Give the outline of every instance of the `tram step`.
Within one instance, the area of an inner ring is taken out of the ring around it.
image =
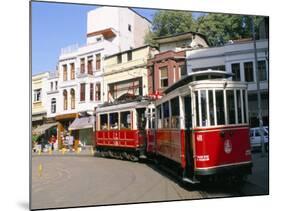
[[[192,178],[184,177],[182,178],[183,182],[185,182],[193,184],[198,184],[201,182],[199,181],[195,178]]]

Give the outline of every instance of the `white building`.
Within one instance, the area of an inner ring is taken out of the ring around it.
[[[257,118],[258,114],[257,105],[257,95],[256,74],[253,40],[242,40],[238,41],[231,41],[227,44],[223,46],[186,51],[187,71],[189,73],[204,69],[223,70],[235,74],[232,78],[234,80],[244,81],[248,83],[249,118],[250,116],[252,125],[257,125]],[[258,64],[260,75],[260,86],[262,103],[262,115],[264,120],[264,124],[268,124],[268,75],[269,71],[268,66],[268,39],[263,39],[261,40],[257,40],[257,50]]]
[[[151,25],[149,21],[132,10],[127,8],[109,7],[101,7],[88,12],[87,27],[87,44],[81,47],[75,46],[62,49],[62,52],[59,58],[59,75],[58,79],[59,93],[59,98],[57,102],[57,109],[56,113],[60,115],[81,112],[91,112],[98,104],[103,102],[104,94],[100,92],[103,88],[103,83],[102,79],[103,73],[103,61],[105,56],[132,49],[143,45],[144,35]]]
[[[54,117],[59,123],[58,128],[58,138],[60,138],[60,133],[65,133],[75,118],[82,116],[92,115],[95,108],[104,101],[105,93],[102,92],[103,88],[104,60],[105,57],[120,52],[143,46],[144,38],[146,32],[152,24],[145,18],[141,16],[131,9],[127,8],[109,7],[100,7],[89,12],[87,16],[87,40],[86,45],[82,46],[73,45],[62,49],[59,57],[57,73],[53,73],[53,76],[49,78],[48,83],[49,83],[47,92],[48,100],[47,116],[50,118]]]

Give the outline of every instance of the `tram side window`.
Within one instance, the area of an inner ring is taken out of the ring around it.
[[[238,124],[242,123],[242,108],[241,99],[241,95],[240,90],[236,90],[236,96],[237,108],[238,116],[237,114],[238,118],[238,122],[237,122]]]
[[[207,109],[206,94],[206,90],[202,90],[200,91],[201,109],[201,126],[207,126]]]
[[[198,91],[195,91],[195,102],[196,106],[195,104],[196,108],[196,126],[200,126],[200,124],[199,121],[200,123],[199,118],[199,104],[198,95]]]
[[[215,120],[214,113],[214,105],[213,92],[212,90],[208,90],[209,106],[210,123],[210,125],[215,125],[214,118]]]
[[[110,129],[118,129],[118,113],[110,113],[110,117],[109,115],[110,121]]]
[[[158,106],[157,107],[157,121],[158,119],[157,126],[158,128],[162,128],[162,112],[161,105],[160,105]]]
[[[217,90],[215,91],[216,99],[216,107],[217,121],[217,125],[221,125],[225,124],[225,120],[224,105],[224,99],[223,90]]]
[[[165,128],[169,128],[170,126],[169,118],[170,116],[169,105],[169,101],[168,101],[164,103],[163,106],[163,111],[164,123],[163,127]]]
[[[126,112],[121,112],[120,114],[121,118],[120,127],[122,129],[131,129],[131,112],[129,111],[124,111]]]
[[[107,130],[108,128],[108,115],[106,114],[101,114],[100,117],[100,129],[103,130]]]
[[[171,99],[171,128],[180,128],[180,123],[179,119],[180,115],[179,110],[180,109],[179,106],[179,97],[178,97]]]
[[[234,91],[232,90],[226,90],[227,106],[228,122],[228,124],[235,124],[235,106],[234,95]]]

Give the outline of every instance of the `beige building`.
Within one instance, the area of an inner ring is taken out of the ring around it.
[[[46,105],[47,101],[46,92],[47,81],[49,76],[49,72],[46,72],[38,74],[32,76],[32,128],[34,128],[38,126],[43,124],[44,120],[46,119],[47,113]]]
[[[111,55],[105,58],[104,63],[104,76],[103,81],[104,87],[103,92],[105,96],[104,101],[111,102],[117,99],[121,99],[129,95],[132,96],[144,96],[148,95],[148,85],[147,64],[147,60],[155,55],[158,51],[154,48],[147,45],[137,48]]]

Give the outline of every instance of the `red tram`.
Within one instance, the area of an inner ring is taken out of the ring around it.
[[[107,156],[121,158],[135,161],[141,158],[146,158],[146,153],[153,150],[154,139],[151,135],[147,134],[148,130],[146,130],[146,110],[153,106],[150,101],[146,100],[137,100],[135,101],[108,105],[97,108],[96,113],[96,140],[95,142],[96,150],[100,152],[102,156]]]
[[[156,102],[157,117],[156,142],[156,154],[174,162],[174,167],[178,166],[179,172],[182,172],[183,180],[193,183],[200,181],[204,176],[209,175],[227,174],[240,177],[251,173],[252,163],[249,136],[247,101],[247,85],[244,83],[220,78],[226,74],[220,71],[203,71],[191,75],[169,87],[165,92],[165,96]]]
[[[241,177],[251,173],[252,163],[249,136],[247,94],[247,85],[242,82],[232,81],[225,78],[226,73],[222,71],[211,71],[207,70],[191,74],[166,89],[162,98],[155,101],[145,100],[101,107],[96,110],[97,121],[96,132],[96,149],[104,155],[135,160],[149,156],[166,165],[180,176],[185,181],[194,184],[209,176],[220,175],[228,175]]]

